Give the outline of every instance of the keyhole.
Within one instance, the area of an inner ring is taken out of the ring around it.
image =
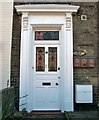
[[[55,84],[58,85],[58,83]]]
[[[48,54],[47,50],[45,53]]]

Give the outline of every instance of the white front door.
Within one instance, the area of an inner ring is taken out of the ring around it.
[[[33,89],[33,110],[58,110],[60,109],[59,104],[59,78],[60,80],[59,73],[60,70],[59,65],[59,45],[35,45],[34,48],[34,72]]]

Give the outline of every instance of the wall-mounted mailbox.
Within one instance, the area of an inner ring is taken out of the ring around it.
[[[75,85],[75,102],[78,103],[93,103],[93,89],[92,85]]]

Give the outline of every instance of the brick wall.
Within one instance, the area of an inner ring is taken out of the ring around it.
[[[74,83],[77,84],[81,83],[84,84],[92,84],[94,89],[94,103],[99,103],[99,92],[98,94],[99,88],[99,72],[98,74],[99,66],[99,49],[99,41],[98,39],[99,37],[97,33],[97,28],[99,28],[97,21],[99,19],[98,15],[99,7],[97,9],[97,6],[99,6],[97,3],[80,3],[76,2],[78,3],[70,3],[76,5],[80,5],[80,8],[77,14],[73,14],[73,22],[74,28],[73,32],[74,40],[74,50],[86,50],[87,52],[86,56],[95,56],[96,62],[96,63],[95,67],[91,68],[74,68]],[[13,35],[12,42],[11,67],[11,85],[17,87],[16,92],[16,97],[18,97],[18,93],[19,89],[18,90],[19,84],[19,76],[20,70],[19,72],[20,60],[20,42],[21,36],[20,32],[21,28],[21,15],[18,15],[14,8],[13,26]],[[87,20],[81,20],[81,15],[87,15]],[[23,3],[15,3],[18,4],[25,4]]]
[[[20,59],[20,47],[21,33],[21,15],[18,15],[15,10],[14,8],[13,24],[13,28],[12,37],[13,35],[12,40],[12,46],[11,57],[12,55],[11,60],[11,85],[17,86],[19,83],[19,75],[20,71],[19,73]]]
[[[74,78],[75,84],[92,84],[93,86],[94,99],[94,103],[97,103],[98,101],[98,86],[99,88],[98,83],[98,61],[97,56],[98,58],[97,42],[98,38],[97,37],[97,3],[75,3],[77,6],[77,4],[80,5],[80,8],[77,14],[73,16],[74,21],[73,25],[74,23],[74,33],[73,31],[74,37],[74,51],[77,50],[77,51],[86,50],[87,52],[86,56],[91,57],[89,56],[94,56],[96,60],[95,59],[96,63],[96,64],[94,68],[74,68]],[[81,20],[81,15],[87,15],[87,20]]]
[[[12,43],[11,58],[11,86],[14,86],[15,88],[15,96],[17,100],[19,96],[19,81],[20,77],[19,79],[20,75],[20,47],[21,33],[21,15],[18,14],[14,8],[13,22],[13,26],[12,39]],[[18,108],[18,100],[16,104],[17,110]]]

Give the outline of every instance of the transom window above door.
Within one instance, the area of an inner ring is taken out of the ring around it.
[[[35,31],[35,39],[36,41],[45,40],[51,40],[49,41],[55,40],[59,40],[59,31]]]

